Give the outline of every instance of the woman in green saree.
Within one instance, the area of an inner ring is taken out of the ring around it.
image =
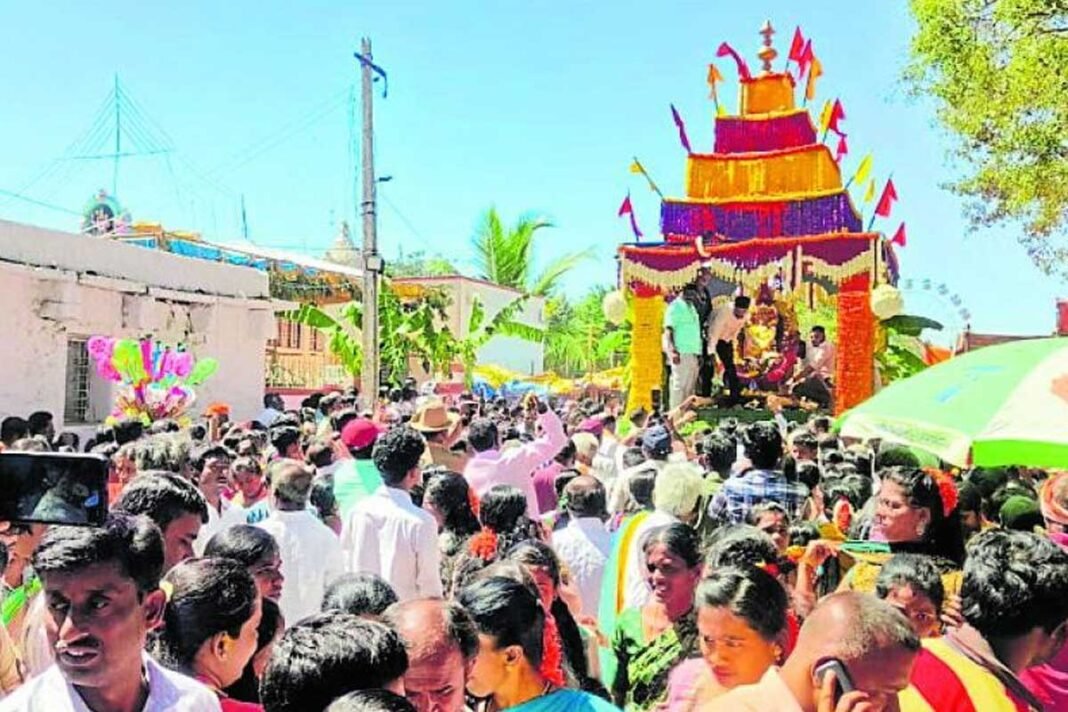
[[[702,560],[697,534],[690,526],[677,523],[654,530],[644,544],[643,551],[653,595],[650,601],[640,608],[625,609],[619,617],[612,640],[613,653],[617,663],[612,688],[614,701],[629,712],[645,711],[654,707],[666,697],[668,675],[674,667],[685,659],[699,655],[694,605],[694,592],[700,576]]]

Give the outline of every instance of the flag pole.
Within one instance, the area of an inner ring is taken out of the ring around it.
[[[641,173],[646,179],[650,187],[663,201],[664,195],[655,183],[644,167],[637,158],[635,155],[633,158],[633,162],[639,169]]]
[[[866,231],[870,232],[874,224],[877,214],[873,209],[873,213],[870,220]],[[893,176],[892,170],[888,177],[887,181],[888,185]],[[879,209],[877,204],[875,210]]]

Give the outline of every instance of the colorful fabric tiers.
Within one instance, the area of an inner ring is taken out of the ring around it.
[[[839,232],[861,232],[862,225],[846,191],[841,190],[816,197],[801,197],[785,200],[752,201],[733,203],[716,203],[686,199],[665,199],[661,206],[661,231],[667,241],[689,241],[693,238],[712,236],[729,241],[738,241],[759,238],[812,235]]]

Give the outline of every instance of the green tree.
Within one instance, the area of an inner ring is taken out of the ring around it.
[[[454,339],[452,348],[463,365],[465,385],[468,389],[473,385],[474,371],[477,360],[477,352],[496,335],[511,336],[534,342],[544,341],[545,333],[541,330],[519,322],[515,320],[525,306],[529,298],[525,295],[514,299],[487,321],[484,307],[476,295],[473,301],[472,308],[467,327],[467,335],[462,339]]]
[[[437,290],[428,290],[424,296],[411,303],[403,303],[389,286],[388,281],[384,280],[379,291],[379,329],[380,359],[384,384],[399,385],[409,373],[410,359],[414,357],[420,361],[426,371],[437,374],[447,374],[457,355],[456,340],[444,325],[449,298]],[[359,333],[362,323],[363,305],[355,300],[342,306],[336,317],[313,304],[302,304],[298,311],[287,313],[286,318],[322,331],[328,337],[328,348],[354,378],[358,377],[363,368],[363,356]]]
[[[609,323],[603,314],[602,302],[609,288],[602,286],[594,286],[582,297],[573,304],[561,295],[553,297],[546,306],[547,326],[544,339],[546,368],[567,377],[572,377],[615,366],[624,360],[630,344],[630,323],[617,326]]]
[[[532,269],[534,255],[535,237],[541,229],[553,227],[552,223],[543,218],[528,214],[520,216],[513,226],[506,226],[495,208],[489,208],[481,218],[471,242],[475,252],[475,264],[480,277],[497,284],[514,288],[535,296],[550,296],[558,285],[560,278],[581,261],[593,255],[591,250],[564,254],[551,261],[544,271],[535,276]]]
[[[934,97],[940,123],[957,139],[954,154],[969,171],[950,187],[970,199],[968,211],[973,228],[1015,219],[1024,222],[1020,239],[1037,265],[1046,272],[1068,278],[1068,246],[1055,238],[1068,221],[1068,103],[1064,98],[1068,92],[1068,2],[1064,0],[910,0],[918,27],[911,46],[911,59],[905,71],[906,82],[916,95]]]
[[[387,261],[385,271],[389,277],[446,276],[459,274],[459,270],[447,259],[439,255],[428,255],[421,250],[407,254],[401,254],[396,261]]]

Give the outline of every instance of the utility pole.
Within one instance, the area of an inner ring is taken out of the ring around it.
[[[367,404],[377,403],[379,380],[379,325],[378,302],[379,274],[383,263],[377,253],[376,218],[376,183],[373,161],[373,73],[377,68],[373,65],[370,38],[361,39],[361,51],[356,56],[361,66],[361,89],[363,114],[362,137],[362,195],[361,208],[363,221],[362,280],[363,313],[362,318],[362,341],[363,363],[360,389]]]

